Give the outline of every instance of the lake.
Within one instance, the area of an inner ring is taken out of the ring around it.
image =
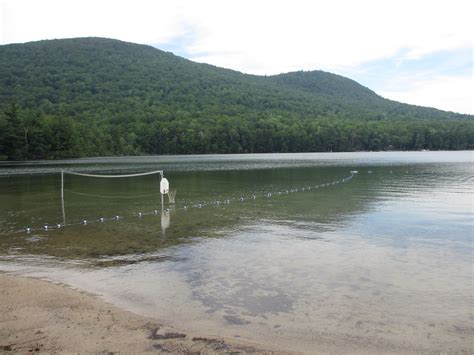
[[[273,154],[101,158],[13,163],[0,163],[0,271],[47,279],[100,295],[105,300],[121,307],[203,335],[236,338],[296,351],[385,350],[401,352],[438,350],[445,351],[473,351],[474,321],[473,282],[474,152],[405,152]],[[64,200],[61,196],[61,169],[69,171],[98,174],[130,174],[162,169],[172,189],[177,191],[176,204],[160,203],[159,174],[130,178],[105,179],[64,174]]]

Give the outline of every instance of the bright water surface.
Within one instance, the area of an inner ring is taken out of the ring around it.
[[[105,300],[140,314],[151,316],[180,328],[208,336],[217,335],[242,339],[290,350],[312,351],[317,350],[474,351],[473,278],[473,199],[474,185],[473,152],[393,152],[385,153],[283,154],[108,158],[10,164],[0,164],[0,270],[67,283],[74,287],[101,295]],[[24,232],[25,227],[38,228],[63,222],[59,173],[61,169],[84,172],[117,174],[163,169],[173,189],[177,189],[176,205],[161,208],[157,176],[123,179],[100,179],[66,175],[64,196],[66,227],[59,230]],[[310,189],[306,187],[338,181],[349,176],[352,169],[360,172],[352,179],[338,184]],[[118,215],[124,218],[95,223],[99,217],[109,218]],[[138,212],[147,213],[157,209],[158,213],[137,217]],[[88,225],[78,224],[87,219]]]

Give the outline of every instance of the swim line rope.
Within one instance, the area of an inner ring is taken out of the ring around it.
[[[333,186],[350,181],[359,171],[351,171],[349,176],[341,179],[325,183],[307,186],[291,189],[273,192],[267,192],[263,193],[231,198],[221,200],[207,201],[209,202],[203,201],[199,203],[189,204],[184,204],[183,206],[174,208],[175,211],[178,210],[186,211],[190,209],[200,209],[206,207],[213,206],[228,205],[234,202],[241,202],[253,200],[260,198],[270,198],[274,196],[278,196],[287,195],[292,193],[310,191],[316,189]],[[131,218],[140,218],[147,215],[157,215],[161,212],[156,208],[155,210],[147,212],[140,212],[131,214],[127,216],[121,216],[117,215],[110,217],[100,217],[94,220],[84,220],[74,223],[67,223],[66,225],[59,223],[52,225],[47,224],[42,227],[32,228],[28,227],[23,229],[12,232],[13,233],[25,232],[30,233],[36,231],[46,231],[63,229],[67,226],[87,225],[97,223],[103,223],[107,221],[116,221]],[[150,173],[136,174],[132,174],[136,176],[149,175],[156,172],[148,172]],[[91,174],[73,173],[75,175],[84,175],[94,177],[96,176]],[[165,208],[162,212],[169,212],[169,208]],[[122,175],[119,177],[129,177],[132,175]],[[103,177],[106,175],[96,175],[99,177]],[[114,177],[118,177],[120,175],[111,175]]]
[[[155,174],[163,174],[162,170],[153,171],[149,172],[132,174],[118,175],[100,175],[84,173],[80,173],[66,170],[61,171],[66,174],[81,176],[87,177],[108,178],[121,178],[136,177]]]

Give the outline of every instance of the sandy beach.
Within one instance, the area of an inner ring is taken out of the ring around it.
[[[0,352],[135,352],[156,351],[176,353],[208,353],[236,351],[242,353],[276,353],[248,344],[237,344],[226,339],[210,338],[197,334],[185,333],[162,324],[157,320],[141,316],[118,308],[101,301],[98,297],[75,290],[64,285],[54,284],[46,281],[4,274],[0,274]]]

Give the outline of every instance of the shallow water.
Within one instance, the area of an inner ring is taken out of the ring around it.
[[[206,334],[240,338],[291,350],[371,350],[417,351],[421,350],[474,351],[473,278],[473,152],[393,152],[389,153],[294,154],[111,158],[0,165],[0,270],[44,278],[69,284],[80,289],[99,294],[106,300],[141,314],[154,316],[176,326]],[[41,228],[63,222],[59,169],[105,173],[131,172],[163,169],[173,189],[177,189],[176,205],[160,205],[157,176],[107,180],[66,175],[64,200],[66,227],[56,230],[24,232],[25,227]],[[118,214],[122,219],[92,223],[102,217],[109,218]],[[352,169],[360,172],[345,182]],[[138,218],[138,212],[145,213],[159,211]],[[87,225],[78,224],[87,219]]]

